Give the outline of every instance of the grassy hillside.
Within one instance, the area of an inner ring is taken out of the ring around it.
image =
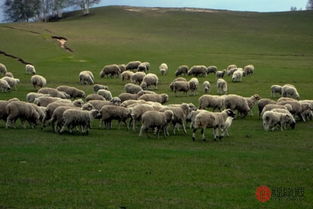
[[[163,139],[138,137],[138,133],[114,126],[113,130],[101,130],[96,123],[88,136],[66,134],[62,135],[55,134],[49,129],[4,129],[5,122],[0,122],[0,208],[220,208],[311,208],[313,204],[312,157],[312,122],[297,124],[296,129],[282,132],[265,133],[254,109],[255,116],[234,121],[230,131],[231,136],[220,142],[212,142],[211,130],[207,131],[208,142],[192,142],[190,129],[186,136],[182,133]],[[123,92],[123,83],[118,79],[100,79],[98,74],[104,65],[115,63],[126,63],[131,60],[149,61],[152,67],[151,71],[158,74],[158,67],[163,61],[169,65],[169,75],[160,78],[160,84],[157,92],[169,93],[171,103],[192,102],[198,106],[198,97],[203,94],[200,89],[197,96],[186,96],[174,97],[167,86],[174,77],[174,72],[179,65],[186,64],[190,66],[194,64],[216,65],[220,70],[233,63],[242,66],[250,63],[256,65],[255,75],[246,78],[240,83],[231,83],[228,76],[229,92],[247,96],[257,93],[263,97],[269,97],[271,84],[293,83],[297,88],[302,99],[313,99],[313,29],[313,12],[259,13],[221,11],[192,12],[175,9],[157,9],[117,7],[104,7],[91,10],[93,15],[83,16],[74,12],[61,21],[52,23],[21,23],[0,25],[0,50],[14,55],[34,64],[38,73],[47,78],[49,87],[55,87],[61,84],[71,85],[83,89],[88,93],[92,92],[92,86],[80,86],[78,82],[78,72],[88,69],[94,72],[97,83],[107,84],[114,95]],[[255,189],[262,184],[273,188],[281,187],[288,188],[304,187],[304,200],[271,200],[266,203],[261,203],[255,199]],[[15,97],[23,99],[27,93],[34,90],[30,84],[30,76],[25,74],[24,65],[11,58],[0,55],[0,63],[4,63],[15,76],[21,80],[18,90],[7,93],[0,93],[0,100]],[[75,51],[71,53],[60,48],[57,42],[51,38],[52,34],[68,38],[68,46]],[[214,75],[199,80],[209,80],[214,86],[212,94],[216,93]]]

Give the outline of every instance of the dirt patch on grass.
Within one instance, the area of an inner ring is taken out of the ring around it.
[[[68,51],[71,52],[73,52],[73,50],[66,45],[68,39],[64,37],[58,36],[51,36],[51,38],[57,40],[61,48],[63,48]]]
[[[28,62],[21,58],[11,54],[9,54],[1,50],[0,49],[0,54],[4,54],[3,55],[14,59],[18,61],[23,64],[30,64],[32,63]]]

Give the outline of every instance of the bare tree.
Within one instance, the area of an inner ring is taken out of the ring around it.
[[[79,6],[81,8],[84,15],[88,15],[90,12],[90,7],[95,4],[97,4],[101,1],[99,0],[72,0],[74,5]]]

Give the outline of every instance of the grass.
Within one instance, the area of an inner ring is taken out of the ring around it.
[[[187,135],[182,134],[158,139],[154,137],[138,137],[138,132],[128,131],[124,128],[118,129],[114,126],[113,130],[100,130],[96,121],[88,136],[67,134],[61,135],[54,134],[50,129],[4,129],[4,122],[0,122],[0,208],[170,208],[311,208],[313,204],[312,157],[312,122],[298,123],[296,129],[282,132],[265,133],[254,109],[255,115],[245,119],[235,120],[230,131],[231,136],[220,142],[214,142],[211,138],[211,130],[206,131],[208,142],[197,141],[192,143],[190,129]],[[302,99],[312,99],[313,55],[313,33],[312,12],[258,13],[219,11],[208,13],[199,13],[167,9],[154,10],[142,9],[138,12],[130,11],[123,7],[105,7],[92,10],[92,15],[83,17],[76,13],[72,13],[62,21],[51,23],[21,23],[0,25],[0,50],[21,57],[35,65],[38,73],[45,76],[51,88],[63,84],[72,85],[91,93],[92,87],[78,85],[78,74],[81,70],[90,69],[96,74],[96,83],[107,84],[115,96],[123,91],[123,82],[117,79],[100,79],[97,75],[104,65],[114,63],[126,63],[131,60],[150,61],[153,71],[158,74],[158,66],[164,61],[170,66],[169,75],[161,77],[158,91],[170,94],[170,103],[192,102],[197,105],[201,90],[196,97],[188,96],[175,97],[169,90],[168,86],[178,65],[185,64],[191,65],[195,64],[216,65],[221,69],[232,63],[242,66],[251,63],[255,65],[256,71],[254,75],[244,79],[243,83],[231,83],[228,76],[229,92],[247,96],[257,93],[264,97],[270,97],[270,85],[291,83],[297,86]],[[255,189],[261,185],[267,185],[272,188],[282,187],[287,188],[304,187],[304,200],[271,200],[265,203],[261,203],[255,199]],[[1,55],[0,59],[15,76],[21,80],[18,90],[7,93],[0,93],[0,100],[15,97],[24,99],[27,92],[34,91],[29,83],[30,77],[24,73],[24,65],[12,59]],[[75,53],[70,53],[61,49],[51,35],[65,36],[69,41],[68,45]],[[200,78],[201,83],[206,79],[215,85],[215,78],[211,74],[206,78]],[[39,32],[40,34],[31,33],[26,30]],[[18,28],[12,29],[5,26]]]

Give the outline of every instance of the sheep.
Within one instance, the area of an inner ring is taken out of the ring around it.
[[[60,91],[64,92],[72,98],[85,98],[86,94],[85,92],[77,88],[69,86],[63,85],[62,85],[55,88],[59,91]]]
[[[288,97],[296,99],[299,99],[300,97],[298,92],[296,88],[294,88],[296,87],[290,84],[284,84],[286,85],[282,86],[282,96],[284,97]]]
[[[4,76],[5,76],[9,77],[14,78],[14,76],[12,72],[6,72]]]
[[[112,93],[110,91],[102,89],[98,90],[97,94],[102,96],[106,99],[104,100],[108,100],[108,101],[112,100],[113,96],[112,98]]]
[[[225,96],[224,101],[225,108],[230,109],[234,111],[237,110],[239,115],[240,115],[243,117],[244,117],[248,114],[250,110],[247,100],[243,97],[238,95],[232,94]]]
[[[255,105],[261,98],[258,94],[254,94],[256,95],[252,95],[251,97],[245,97],[245,98],[247,101],[248,105],[251,111],[252,109]],[[253,113],[254,112],[250,111],[251,115],[253,115]]]
[[[189,113],[186,118],[186,122],[190,122],[190,127],[188,128],[192,129],[194,122],[195,119],[197,115],[201,112],[206,112],[208,111],[201,109],[197,109],[199,110],[193,110],[190,112]]]
[[[177,96],[176,92],[178,91],[179,92],[185,92],[187,94],[190,89],[190,83],[186,81],[182,81],[178,80],[180,81],[175,81],[171,83],[169,87],[170,87],[171,91],[174,91],[175,95],[176,96]]]
[[[148,68],[148,62],[144,62],[139,65],[137,70],[139,71],[137,72],[143,72],[147,73],[149,69]],[[150,64],[149,65],[150,67]]]
[[[250,64],[245,66],[244,66],[243,70],[244,72],[244,76],[250,75],[254,73],[254,68],[255,70],[254,65]]]
[[[34,66],[30,64],[26,64],[25,66],[25,70],[27,74],[30,74],[35,75],[36,73],[36,71]]]
[[[113,97],[111,100],[111,102],[115,105],[116,105],[120,106],[122,102],[120,98],[118,97]]]
[[[146,132],[148,129],[157,130],[157,134],[159,139],[159,132],[162,130],[165,138],[167,134],[167,128],[170,122],[174,119],[174,115],[173,111],[169,110],[167,110],[163,112],[153,111],[148,111],[143,114],[141,118],[141,122],[142,124],[140,129],[139,136],[142,136],[143,132]]]
[[[208,128],[213,128],[213,134],[215,142],[217,138],[222,139],[225,133],[224,134],[225,126],[225,122],[228,117],[235,117],[235,115],[233,111],[229,109],[227,109],[220,112],[213,112],[205,111],[201,112],[197,115],[193,124],[192,139],[194,142],[195,140],[195,136],[197,129],[201,129],[202,136],[202,140],[205,141],[205,129]]]
[[[193,94],[194,95],[195,95],[199,85],[199,80],[196,78],[192,78],[189,80],[189,84],[190,90]]]
[[[147,90],[142,90],[138,92],[137,95],[140,96],[144,95],[145,94],[157,94],[153,91]]]
[[[121,72],[121,73],[125,71],[126,71],[126,65],[124,64],[119,64],[118,66]]]
[[[81,71],[79,74],[79,76],[80,84],[85,85],[90,85],[94,84],[94,76],[92,72],[90,71]]]
[[[277,128],[280,128],[281,132],[284,128],[285,127],[290,126],[293,130],[295,127],[296,123],[292,115],[290,114],[283,113],[271,111],[266,111],[262,117],[263,122],[263,126],[264,130],[269,131],[273,131]]]
[[[139,61],[129,61],[131,62],[127,63],[126,68],[126,70],[133,70],[131,71],[136,70],[137,70],[139,65],[142,63]]]
[[[108,77],[118,77],[120,75],[121,71],[117,64],[110,64],[112,65],[108,65],[104,66],[99,75],[100,75],[101,78]]]
[[[289,104],[283,104],[285,105],[279,104],[269,104],[265,105],[260,115],[263,116],[265,112],[270,111],[274,109],[282,109],[286,110],[290,112],[292,111],[292,106]]]
[[[99,84],[95,84],[93,87],[94,93],[95,93],[99,92],[97,91],[101,89],[109,90],[108,86],[103,85]]]
[[[227,82],[223,79],[221,78],[220,77],[217,81],[216,85],[217,87],[217,93],[221,95],[226,94],[227,94],[228,88]]]
[[[202,76],[206,77],[207,75],[207,67],[203,65],[195,65],[191,67],[187,74],[191,76]]]
[[[148,62],[143,62],[142,65],[143,63],[146,67],[146,73],[149,72],[150,68],[150,63]],[[139,68],[138,66],[138,70],[139,72]]]
[[[91,127],[91,121],[96,118],[99,117],[99,113],[97,110],[93,110],[89,111],[77,109],[69,109],[64,111],[63,116],[64,123],[60,131],[60,133],[63,133],[66,128],[68,129],[71,134],[74,127],[80,127],[82,133],[87,133],[88,135],[88,132]]]
[[[46,107],[38,106],[36,104],[30,103],[35,110],[39,115],[38,124],[40,123],[43,124],[44,122],[44,120],[46,116]]]
[[[264,107],[268,104],[276,104],[276,101],[270,99],[264,98],[265,99],[260,99],[258,102],[259,117],[260,115],[261,117],[261,113]]]
[[[138,92],[143,90],[140,86],[132,83],[128,83],[124,85],[124,88],[126,93],[137,94]]]
[[[175,78],[172,82],[181,81],[187,81],[187,79],[183,77],[179,77]]]
[[[20,100],[16,98],[13,98],[7,101],[5,100],[0,100],[0,120],[2,120],[6,122],[7,118],[8,115],[6,111],[6,107],[10,102],[15,101],[20,101]]]
[[[62,91],[60,91],[56,89],[52,88],[45,87],[40,89],[39,88],[38,93],[47,94],[48,94],[52,97],[57,97],[63,99],[67,99],[71,97],[66,93]]]
[[[15,90],[17,85],[20,81],[21,80],[17,79],[11,77],[3,76],[5,77],[0,78],[7,81],[11,89],[14,88]]]
[[[166,75],[168,70],[168,65],[166,63],[162,63],[159,67],[160,73],[162,76]]]
[[[49,96],[48,94],[44,94],[40,93],[31,92],[27,94],[26,97],[26,101],[32,103],[36,100],[34,99],[44,96]]]
[[[23,126],[24,128],[25,126],[24,122],[27,121],[32,128],[34,128],[39,122],[39,117],[40,117],[38,113],[33,106],[29,103],[28,103],[21,101],[13,101],[8,104],[7,103],[6,109],[7,115],[6,128],[12,127],[15,128],[15,123],[17,119],[20,119]]]
[[[0,75],[5,75],[7,73],[7,69],[5,65],[1,63],[0,64]]]
[[[142,100],[156,102],[163,104],[167,102],[168,102],[168,95],[166,94],[145,94],[141,96],[137,99]]]
[[[225,74],[226,70],[225,69],[221,71],[217,71],[216,74],[216,78],[223,78]]]
[[[157,89],[157,85],[159,81],[158,77],[157,75],[152,73],[148,73],[143,79],[141,84],[139,85],[143,88],[141,89],[146,89],[150,87],[150,86],[154,86],[154,89]]]
[[[71,100],[58,98],[58,97],[43,96],[41,97],[35,98],[34,102],[33,103],[39,106],[41,106],[45,107],[49,105],[51,103],[57,101],[61,101],[65,103],[65,102],[67,103],[71,103]]]
[[[90,105],[94,108],[92,109],[95,109],[99,111],[100,111],[103,106],[108,105],[112,105],[114,104],[110,101],[98,100],[91,100],[89,101],[82,106],[82,109],[88,109]]]
[[[0,79],[0,88],[1,92],[7,92],[11,90],[11,88],[7,81],[3,79]]]
[[[224,107],[224,100],[225,96],[211,95],[202,95],[199,99],[199,109],[213,108],[213,110],[214,112],[217,108],[220,112]]]
[[[131,79],[134,74],[134,72],[127,70],[123,72],[122,72],[120,76],[122,80],[122,81],[127,80],[131,80]]]
[[[295,100],[279,100],[281,101],[277,101],[277,104],[283,105],[287,105],[288,104],[292,106],[290,107],[292,107],[290,111],[292,115],[293,114],[296,117],[301,120],[301,118],[304,122],[304,118],[303,120],[301,113],[302,113],[302,107],[299,101]]]
[[[273,97],[278,94],[278,96],[281,96],[282,94],[282,86],[278,85],[272,85],[271,88],[271,97]]]
[[[50,120],[53,114],[53,113],[57,107],[62,106],[66,106],[75,107],[74,104],[70,102],[66,103],[58,101],[54,101],[56,102],[53,102],[47,105],[46,110],[46,115],[45,115],[43,127],[45,127],[46,124],[48,120]]]
[[[226,74],[229,76],[233,74],[237,69],[237,66],[234,64],[229,65],[226,69]]]
[[[118,96],[121,100],[121,102],[123,102],[127,100],[137,100],[139,96],[138,94],[123,93],[122,93]]]
[[[50,123],[53,129],[56,133],[59,132],[64,124],[64,121],[63,114],[66,110],[71,109],[79,109],[79,108],[74,106],[68,105],[70,106],[66,106],[62,105],[64,106],[59,106],[54,110],[50,119],[48,122],[49,125]]]
[[[31,83],[35,89],[44,87],[44,85],[45,87],[47,83],[46,78],[42,77],[44,76],[38,75],[33,75],[30,80],[31,80]]]
[[[118,120],[119,124],[121,123],[119,122],[123,122],[127,128],[128,130],[129,128],[127,121],[130,117],[131,116],[131,112],[130,109],[124,107],[113,105],[106,105],[102,107],[100,111],[101,115],[100,122],[101,127],[105,125],[107,129],[108,128],[112,128],[112,120]]]
[[[207,74],[214,73],[215,74],[216,73],[218,68],[215,66],[208,66],[207,69]]]
[[[134,131],[135,131],[136,127],[136,122],[141,120],[141,116],[146,112],[155,110],[152,105],[148,104],[134,103],[137,105],[132,106],[129,108],[131,112],[131,116],[130,125],[131,123]]]
[[[242,68],[238,68],[234,73],[233,71],[232,78],[232,82],[241,82],[242,80],[243,75],[243,71]]]
[[[188,74],[189,68],[187,65],[180,65],[177,69],[175,73],[176,78],[177,76],[186,75]]]
[[[90,94],[88,95],[87,95],[85,99],[86,101],[87,102],[93,100],[106,100],[104,97],[98,94]]]
[[[208,81],[204,81],[203,84],[204,91],[206,94],[210,92],[211,86],[210,82]]]
[[[134,72],[131,78],[131,82],[135,83],[136,84],[140,84],[143,80],[146,75],[146,73],[144,72],[136,72],[135,74]]]

